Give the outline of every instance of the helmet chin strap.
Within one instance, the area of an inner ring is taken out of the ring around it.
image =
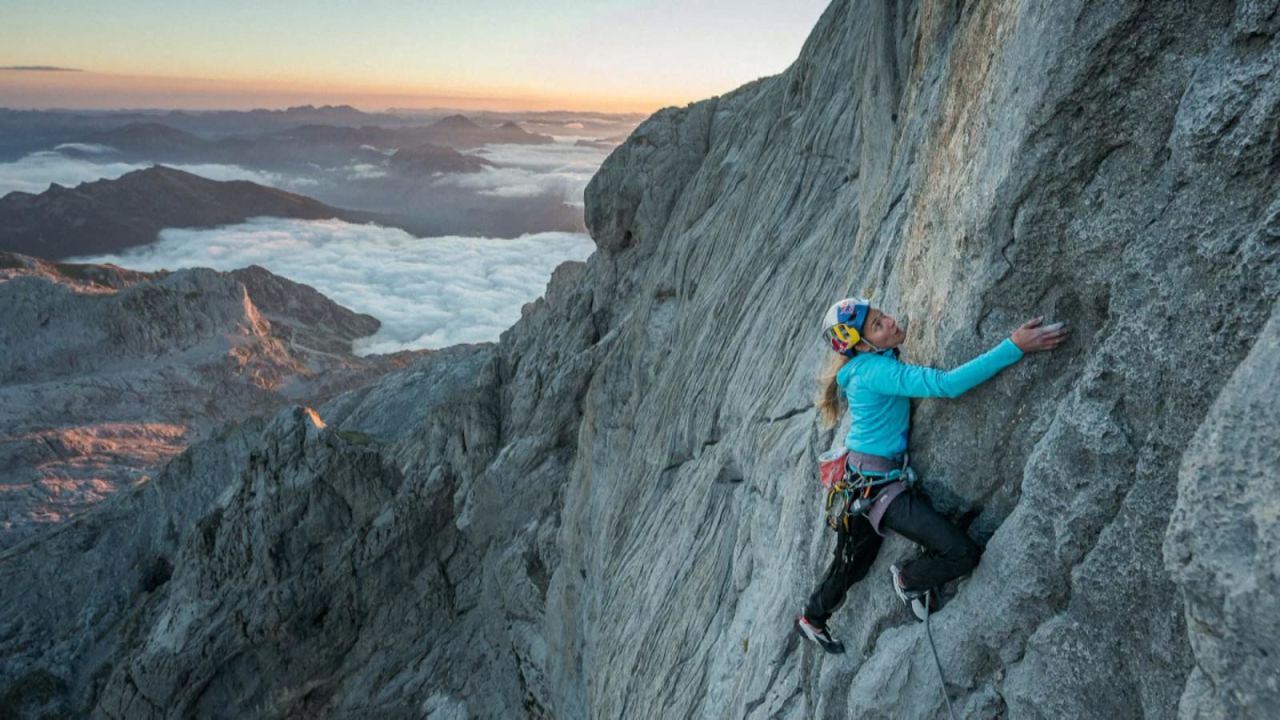
[[[864,337],[860,339],[860,344],[864,343],[870,347],[871,347],[874,352],[883,352],[885,348],[881,348],[872,343]]]

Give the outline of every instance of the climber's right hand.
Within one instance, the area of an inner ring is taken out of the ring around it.
[[[1055,323],[1042,327],[1043,316],[1039,316],[1028,321],[1012,333],[1011,340],[1025,353],[1053,350],[1066,339],[1071,330],[1061,322]]]

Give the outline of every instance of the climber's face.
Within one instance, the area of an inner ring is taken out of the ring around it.
[[[885,349],[896,347],[905,340],[905,332],[899,325],[895,319],[876,308],[871,308],[868,312],[862,335],[865,340],[857,346],[859,351],[873,350],[867,343],[868,342],[878,348]]]

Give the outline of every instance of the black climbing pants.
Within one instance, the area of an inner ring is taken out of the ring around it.
[[[882,539],[872,528],[868,520],[862,514],[850,518],[850,530],[837,529],[837,541],[833,559],[820,584],[809,597],[804,613],[811,622],[823,625],[843,600],[849,587],[867,574],[877,555]]]
[[[881,521],[881,529],[888,528],[925,548],[923,555],[900,566],[902,582],[905,590],[925,590],[940,586],[971,571],[978,564],[980,549],[967,534],[934,509],[924,494],[917,491],[908,491],[895,498],[886,511]]]
[[[966,534],[933,508],[925,495],[917,490],[910,490],[894,499],[881,520],[881,529],[890,529],[924,547],[926,554],[901,566],[902,579],[907,590],[921,590],[935,587],[969,572],[977,565],[980,549]],[[839,606],[850,586],[865,577],[875,559],[882,540],[862,515],[851,519],[850,530],[838,530],[834,557],[820,584],[810,596],[805,608],[805,616],[814,623],[824,623]]]

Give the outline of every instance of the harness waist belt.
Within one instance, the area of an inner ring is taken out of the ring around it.
[[[895,461],[881,456],[863,453],[854,450],[850,450],[845,461],[850,468],[864,472],[885,473],[895,470],[901,470],[905,464],[900,461]]]

